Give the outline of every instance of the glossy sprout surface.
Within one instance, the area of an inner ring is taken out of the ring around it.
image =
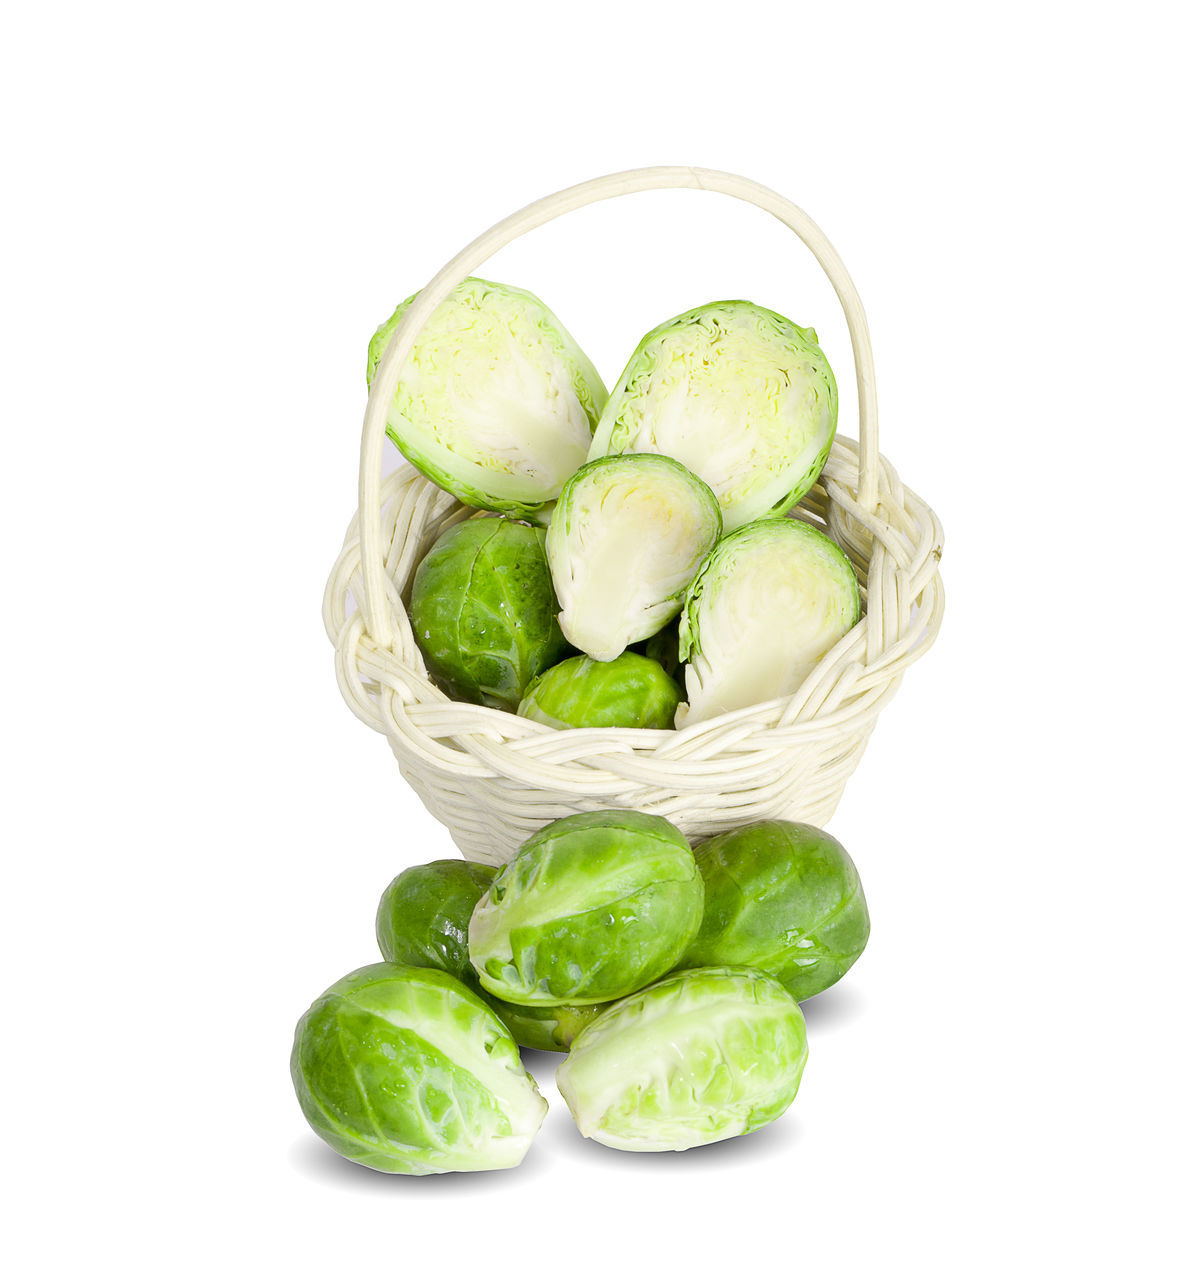
[[[776,978],[796,1001],[803,1001],[836,983],[863,953],[871,930],[868,910],[858,871],[843,846],[816,826],[781,820],[764,820],[706,840],[694,852],[705,883],[706,903],[701,928],[680,963],[684,966],[734,964],[753,966]]]
[[[653,659],[628,651],[610,662],[597,662],[583,655],[566,659],[532,681],[518,708],[519,715],[561,729],[577,727],[613,727],[671,729],[682,692],[680,687]]]
[[[698,929],[703,909],[703,885],[687,840],[667,820],[633,811],[611,810],[574,815],[552,822],[528,840],[501,871],[473,913],[469,928],[469,954],[482,986],[494,996],[522,1005],[591,1004],[607,1002],[636,990],[673,967]]]
[[[578,1036],[556,1075],[557,1084],[582,1134],[610,1147],[638,1151],[682,1150],[751,1132],[779,1117],[794,1100],[807,1057],[806,1025],[796,1002],[776,981],[752,969],[718,965],[675,973],[612,1006]]]
[[[414,635],[431,675],[453,699],[515,711],[530,680],[571,652],[556,621],[557,606],[545,555],[545,530],[505,519],[471,519],[446,530],[423,559],[414,576],[410,612]]]
[[[316,1000],[297,1025],[291,1063],[293,1083],[304,1115],[315,1131],[340,1155],[383,1172],[414,1174],[508,1168],[521,1162],[546,1113],[546,1103],[521,1063],[516,1043],[486,1003],[453,977],[438,970],[381,963],[356,970],[334,984]]]

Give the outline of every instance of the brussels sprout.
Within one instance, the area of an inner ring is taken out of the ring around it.
[[[434,482],[472,507],[528,514],[556,496],[564,481],[584,462],[606,390],[592,364],[546,305],[526,291],[478,279],[467,279],[433,313],[404,364],[389,410],[387,433],[413,465]],[[369,384],[396,328],[417,294],[403,302],[370,341],[367,376]]]
[[[629,644],[651,637],[680,611],[684,592],[722,533],[722,515],[710,488],[672,458],[651,453],[597,458],[568,479],[555,506],[547,537],[546,550],[556,593],[562,609],[558,619],[568,641],[594,659],[606,662],[618,657]]]
[[[292,1080],[308,1124],[337,1152],[349,1159],[385,1172],[416,1174],[505,1168],[520,1164],[548,1109],[532,1078],[523,1070],[516,1043],[483,1000],[445,972],[384,962],[355,970],[325,991],[298,1022],[291,1060]]]
[[[610,1004],[560,1005],[541,1007],[523,1006],[504,1001],[485,992],[484,999],[499,1017],[519,1045],[537,1050],[552,1052],[565,1052],[579,1033],[607,1008]]]
[[[431,676],[454,699],[515,711],[529,680],[571,652],[555,618],[557,608],[544,549],[546,531],[503,519],[490,518],[465,521],[444,532],[420,564],[414,578],[410,609],[414,634]]]
[[[674,457],[708,484],[720,503],[727,532],[761,516],[788,511],[816,480],[829,454],[837,421],[837,391],[834,376],[812,329],[803,329],[780,315],[745,301],[726,301],[699,307],[664,323],[644,337],[626,367],[598,422],[589,458],[621,453],[659,453]]]
[[[565,1051],[576,1034],[608,1005],[563,1005],[540,1008],[529,1008],[505,1002],[483,991],[468,958],[467,929],[474,907],[497,873],[496,868],[449,858],[410,868],[393,879],[381,898],[376,922],[377,940],[385,960],[402,964],[435,968],[455,976],[490,1006],[519,1045],[547,1051]]]
[[[749,965],[780,981],[795,1000],[802,1001],[833,985],[847,972],[866,946],[871,925],[859,874],[845,849],[830,836],[809,824],[767,819],[709,839],[696,847],[696,858],[705,882],[706,904],[701,928],[680,963],[685,967],[719,964]]]
[[[617,727],[670,729],[683,691],[652,659],[628,651],[610,662],[597,662],[585,656],[570,657],[531,681],[517,711],[521,716],[558,728],[583,727]]]
[[[376,937],[384,959],[395,963],[439,968],[473,987],[476,977],[468,959],[467,926],[472,910],[496,874],[494,868],[458,859],[444,859],[406,869],[390,883],[381,898],[376,919]]]
[[[680,653],[688,662],[684,677],[687,702],[676,711],[677,728],[795,692],[824,655],[859,620],[860,598],[855,572],[839,546],[813,526],[787,517],[757,521],[724,538],[709,556],[689,590],[680,625]]]
[[[686,838],[667,820],[624,809],[572,815],[548,824],[523,844],[511,862],[504,866],[473,912],[468,931],[470,960],[484,989],[512,1003],[537,1006],[600,1003],[631,993],[673,967],[696,932],[703,909],[703,884]]]
[[[748,1133],[779,1117],[795,1098],[807,1056],[806,1025],[796,1002],[776,981],[752,969],[722,966],[679,971],[613,1006],[580,1033],[556,1075],[556,1082],[582,1134],[613,1148],[642,1151],[681,1150]]]

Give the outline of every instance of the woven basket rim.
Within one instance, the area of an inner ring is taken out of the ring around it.
[[[738,175],[688,167],[661,167],[608,175],[545,197],[497,224],[450,261],[413,300],[377,366],[364,417],[357,512],[325,588],[324,615],[342,694],[359,719],[388,736],[399,761],[449,780],[498,778],[526,788],[580,789],[580,800],[631,779],[663,787],[738,775],[742,762],[794,755],[802,746],[864,738],[899,684],[903,671],[932,645],[942,619],[941,526],[933,511],[903,484],[879,450],[873,359],[863,306],[849,275],[829,240],[803,211],[777,193]],[[724,193],[762,208],[789,227],[814,254],[838,295],[850,333],[859,403],[859,441],[837,436],[819,480],[791,513],[823,526],[847,553],[859,579],[864,606],[861,620],[823,659],[797,692],[676,729],[553,728],[503,710],[454,701],[430,682],[401,598],[418,561],[440,531],[473,514],[405,462],[385,479],[381,476],[388,401],[383,388],[394,384],[423,324],[454,288],[508,242],[560,215],[599,200],[641,191],[684,188]]]

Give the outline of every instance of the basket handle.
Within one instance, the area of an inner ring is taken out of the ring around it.
[[[441,269],[415,299],[395,331],[379,363],[369,393],[362,434],[359,483],[359,513],[361,564],[364,577],[367,633],[380,645],[390,648],[395,635],[389,611],[380,517],[382,456],[388,407],[405,361],[426,321],[451,292],[497,251],[525,233],[570,211],[613,197],[647,190],[687,188],[719,192],[751,203],[773,215],[797,235],[813,253],[832,284],[848,323],[856,370],[859,408],[859,505],[870,512],[875,510],[878,487],[878,428],[873,359],[864,311],[858,294],[843,263],[825,235],[799,207],[765,186],[734,174],[704,169],[664,166],[623,171],[572,186],[526,206],[483,233]]]

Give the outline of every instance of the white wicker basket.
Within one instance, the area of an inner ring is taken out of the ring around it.
[[[478,238],[438,273],[409,309],[378,367],[363,424],[358,511],[326,589],[324,615],[343,696],[360,720],[387,735],[404,777],[467,858],[494,864],[506,861],[529,834],[556,817],[583,810],[623,806],[665,816],[694,839],[763,817],[786,817],[823,825],[829,820],[882,709],[895,692],[906,667],[931,646],[942,618],[943,594],[938,568],[943,532],[931,508],[902,486],[893,468],[879,455],[872,355],[861,302],[840,259],[821,231],[798,207],[756,182],[714,170],[663,167],[613,174],[559,192],[522,209]],[[838,436],[820,480],[795,513],[824,527],[851,557],[864,592],[863,619],[824,659],[795,695],[702,722],[685,730],[553,729],[502,711],[451,701],[429,681],[403,605],[415,567],[441,531],[473,513],[407,465],[381,480],[388,395],[421,327],[456,286],[512,239],[564,213],[617,195],[662,188],[691,188],[728,194],[765,209],[794,231],[816,256],[837,293],[848,323],[856,366],[859,406],[859,443]]]

